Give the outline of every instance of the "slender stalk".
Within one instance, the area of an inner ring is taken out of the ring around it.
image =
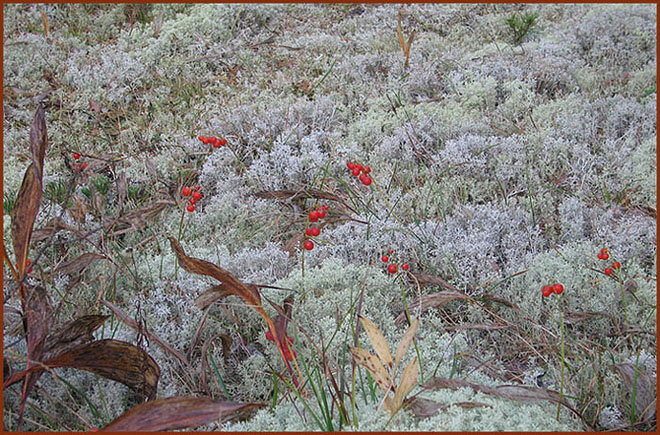
[[[561,370],[561,378],[560,385],[559,400],[557,410],[557,421],[559,421],[562,400],[563,396],[564,384],[565,357],[565,334],[564,325],[563,312],[561,304],[562,296],[560,295],[557,299],[557,306],[559,310],[560,318],[560,327],[561,331],[560,346]]]

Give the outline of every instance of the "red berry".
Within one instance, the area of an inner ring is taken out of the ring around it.
[[[563,292],[564,288],[562,284],[558,283],[557,283],[553,285],[553,289],[555,293],[559,295],[560,294]]]
[[[371,171],[371,168],[368,166],[367,166],[365,167],[364,167],[363,171],[366,175],[367,174]]]
[[[326,217],[326,212],[325,210],[321,208],[322,209],[318,210],[319,218],[322,219]]]
[[[74,166],[74,171],[75,169],[78,173],[80,169],[79,166],[79,164],[78,163],[74,163],[73,168]]]
[[[611,268],[605,268],[604,273],[607,275],[611,275],[613,271],[612,270]]]
[[[308,236],[312,236],[312,227],[308,227],[306,230],[305,234]]]
[[[314,243],[310,240],[308,240],[304,242],[304,248],[309,251],[310,249],[311,251],[314,247]]]
[[[601,250],[601,254],[602,252],[603,254],[608,252],[607,248],[602,248]]]
[[[551,295],[554,289],[553,290],[553,286],[547,285],[546,285],[542,287],[542,295],[545,297],[547,297]]]
[[[602,255],[602,259],[605,260],[607,260],[609,258],[609,254],[606,252],[605,251]]]
[[[194,188],[195,191],[199,191],[201,190],[201,186],[200,185],[196,185]]]
[[[205,137],[200,135],[198,138],[198,140],[202,141],[200,142],[205,142],[206,140],[206,138]]]
[[[194,212],[195,210],[195,206],[192,204],[191,204],[187,206],[187,210],[190,212]]]
[[[320,216],[318,211],[314,210],[309,215],[309,220],[312,222],[317,222]]]
[[[358,167],[354,167],[352,170],[352,175],[356,176],[360,175],[360,171],[361,172],[359,168]]]
[[[392,253],[393,255],[394,251],[391,247],[390,249],[388,249],[387,253],[391,255]]]
[[[403,270],[407,270],[405,271],[409,270],[409,264],[406,263],[401,266]]]
[[[361,171],[363,170],[363,166],[362,165],[358,163],[355,167]]]
[[[349,161],[346,165],[347,165],[348,169],[352,171],[355,167],[355,164],[353,162]]]
[[[73,158],[77,160],[81,158],[79,157],[81,157],[79,153],[75,152],[74,154],[73,152]]]
[[[621,265],[620,262],[616,261],[612,264],[612,269],[620,269]]]
[[[368,186],[372,183],[372,179],[367,175],[366,176],[365,174],[363,179],[361,179],[362,183],[366,186]]]
[[[597,257],[602,260],[603,259],[603,255],[602,252],[600,253],[598,253]]]
[[[324,205],[322,208],[327,211],[329,208],[329,206],[328,205]]]
[[[315,237],[320,235],[320,228],[316,227],[311,227],[310,230],[311,230],[311,234],[310,235]]]
[[[272,341],[274,341],[274,337],[271,331],[269,330],[267,330],[265,335],[266,339]]]
[[[196,204],[197,201],[195,200],[197,199],[191,198],[190,197],[189,202],[192,205]]]
[[[198,200],[202,198],[202,194],[200,192],[196,191],[195,190],[192,194],[193,199]]]
[[[84,170],[88,165],[88,163],[84,163],[80,166],[81,170]]]
[[[213,145],[214,148],[218,148],[222,145],[218,142],[214,142]]]
[[[186,186],[184,188],[183,186],[182,192],[183,196],[190,196],[192,192],[192,189],[190,187]]]
[[[383,255],[381,258],[382,262],[387,263],[389,261],[389,257],[387,255]]]
[[[388,266],[388,270],[390,274],[393,274],[397,272],[397,265],[395,264],[391,264]]]
[[[219,145],[221,146],[225,146],[227,143],[226,139],[222,137],[221,136],[218,140]]]

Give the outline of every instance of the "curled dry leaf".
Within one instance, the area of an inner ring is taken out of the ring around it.
[[[423,312],[430,308],[438,308],[454,300],[465,299],[470,298],[462,292],[454,291],[441,291],[433,294],[425,295],[415,301],[410,305],[409,310],[411,311],[419,309]],[[406,313],[402,311],[395,320],[395,323],[400,323],[404,321]]]
[[[42,186],[43,162],[47,145],[47,136],[44,107],[40,104],[35,114],[30,133],[30,145],[32,157],[32,162],[26,170],[11,216],[11,225],[14,251],[18,265],[19,276],[23,274],[27,257],[34,223],[40,207],[43,191]]]
[[[393,367],[393,360],[386,340],[379,328],[369,319],[360,315],[359,319],[363,326],[372,344],[376,353],[385,367],[391,370]]]
[[[260,314],[267,324],[269,329],[273,335],[280,354],[289,372],[293,375],[293,370],[288,360],[285,355],[285,350],[284,337],[279,334],[272,319],[268,315],[262,306],[260,294],[256,286],[252,285],[247,285],[239,280],[226,270],[210,262],[200,259],[187,256],[178,241],[172,237],[168,237],[172,248],[176,255],[182,269],[190,273],[208,276],[220,281],[228,292],[239,297]],[[298,382],[294,375],[293,382],[298,386]]]
[[[55,272],[65,275],[69,275],[79,273],[83,271],[87,267],[95,260],[101,259],[105,259],[106,257],[102,255],[94,253],[85,253],[65,263],[60,264],[55,270]]]
[[[635,391],[635,403],[636,417],[642,420],[649,420],[656,416],[656,406],[655,406],[657,390],[657,378],[649,374],[639,366],[635,371],[635,365],[628,363],[621,363],[613,366],[622,377],[625,384],[632,394],[633,390]]]
[[[48,360],[62,353],[70,350],[82,344],[92,341],[94,338],[92,334],[97,329],[111,316],[108,315],[87,315],[74,320],[62,326],[59,330],[48,337],[44,349],[43,359]]]
[[[188,428],[218,422],[223,422],[238,418],[243,418],[264,405],[255,403],[244,403],[216,402],[209,398],[179,397],[171,397],[151,401],[138,405],[122,415],[99,431],[135,432],[150,431],[167,431]]]
[[[211,287],[205,291],[196,298],[194,302],[197,307],[201,309],[205,309],[211,305],[216,301],[229,295],[233,293],[223,284],[219,284]]]

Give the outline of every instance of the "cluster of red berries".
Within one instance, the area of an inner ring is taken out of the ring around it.
[[[369,166],[364,166],[358,163],[354,163],[350,161],[346,164],[353,176],[359,176],[360,181],[366,186],[369,186],[372,182],[372,180],[368,174],[370,173],[371,169]]]
[[[612,274],[614,270],[618,270],[621,266],[620,262],[616,261],[612,263],[611,267],[604,268],[604,272],[607,276]],[[607,249],[606,248],[602,248],[600,252],[597,256],[599,259],[604,260],[608,260],[609,258],[609,254]]]
[[[380,260],[384,263],[389,263],[390,259],[389,255],[393,255],[394,251],[393,249],[388,249],[387,254],[382,256]],[[387,269],[390,274],[394,274],[397,272],[398,268],[396,264],[392,263],[388,265]],[[405,263],[401,265],[402,270],[408,271],[409,269],[409,263]]]
[[[31,262],[28,258],[26,261],[26,268],[28,267],[30,268],[27,271],[27,273],[31,273],[33,271],[32,267],[29,267],[30,266]],[[18,269],[18,265],[16,262],[15,267],[17,271]]]
[[[187,186],[183,187],[182,191],[182,195],[186,197],[191,196],[189,200],[189,204],[186,209],[190,212],[195,212],[195,205],[202,197],[201,191],[201,186],[198,185],[193,188]]]
[[[212,144],[214,148],[218,148],[222,146],[225,146],[227,143],[226,139],[225,139],[221,137],[220,138],[214,137],[209,137],[199,136],[198,138],[202,143],[206,145],[208,144]]]
[[[308,214],[309,222],[315,222],[326,217],[326,211],[330,208],[326,204],[317,208]],[[308,226],[306,230],[306,237],[316,237],[320,235],[320,227]],[[311,250],[314,248],[314,244],[312,240],[306,240],[303,245],[306,250]]]
[[[544,297],[548,297],[553,293],[557,293],[555,294],[560,295],[564,290],[564,289],[563,285],[559,283],[555,283],[554,285],[546,285],[542,287],[542,294]]]
[[[296,354],[294,350],[289,347],[293,344],[293,339],[287,335],[285,336],[286,340],[284,341],[284,345],[283,349],[285,358],[290,361],[296,357]],[[267,340],[274,341],[274,337],[270,329],[265,335]]]
[[[73,166],[73,167],[76,172],[80,172],[85,169],[88,165],[86,162],[82,163],[78,163],[78,162],[81,157],[80,153],[76,152],[74,152],[72,156],[75,161],[76,159],[76,161]]]

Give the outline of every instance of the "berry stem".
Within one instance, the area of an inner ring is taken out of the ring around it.
[[[186,211],[184,210],[183,209],[182,213],[178,228],[177,241],[180,242],[182,233],[183,224],[184,218]],[[178,274],[179,264],[178,259],[175,264],[175,279],[178,279]]]
[[[559,421],[560,415],[561,405],[563,396],[564,384],[565,356],[565,336],[564,323],[563,312],[561,304],[563,297],[562,295],[558,295],[557,300],[557,306],[559,311],[560,319],[560,328],[561,332],[560,343],[561,373],[560,389],[559,396],[559,400],[557,410],[557,421]]]

